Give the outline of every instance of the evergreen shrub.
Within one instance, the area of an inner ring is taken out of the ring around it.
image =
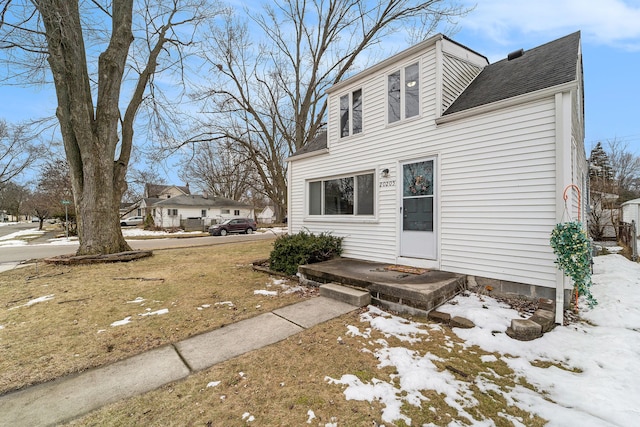
[[[317,235],[303,231],[298,232],[300,233],[289,235],[283,235],[277,238],[274,243],[274,247],[271,252],[269,262],[271,270],[285,273],[289,275],[296,275],[299,265],[308,264],[325,261],[337,256],[341,255],[343,238],[334,236],[329,233],[321,233]]]

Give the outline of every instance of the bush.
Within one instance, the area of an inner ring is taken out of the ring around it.
[[[296,275],[299,265],[307,264],[325,261],[337,256],[341,255],[343,238],[333,236],[329,233],[322,233],[318,235],[302,231],[296,234],[279,236],[274,243],[274,247],[270,255],[270,269],[292,275]]]

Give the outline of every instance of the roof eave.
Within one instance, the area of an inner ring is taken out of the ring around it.
[[[498,110],[512,106],[548,97],[560,93],[578,89],[578,81],[572,81],[531,92],[524,94],[482,105],[453,113],[439,117],[435,121],[437,125],[445,124],[466,118]]]
[[[335,84],[326,90],[327,94],[333,93],[354,82],[360,80],[377,73],[388,66],[402,61],[406,58],[413,56],[421,52],[428,47],[443,39],[445,35],[439,33],[384,60],[342,81]]]
[[[290,156],[284,160],[288,162],[295,160],[299,160],[302,159],[316,156],[329,153],[329,149],[328,148],[324,148],[322,149],[316,150],[300,154]]]

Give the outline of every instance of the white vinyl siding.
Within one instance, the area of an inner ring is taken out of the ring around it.
[[[328,94],[328,153],[296,160],[290,163],[289,217],[290,229],[294,233],[304,229],[317,233],[329,231],[335,235],[345,237],[343,256],[387,263],[415,261],[398,258],[401,215],[399,211],[401,184],[399,166],[414,159],[435,158],[438,165],[435,230],[437,234],[439,268],[445,271],[555,288],[556,276],[555,258],[549,246],[549,235],[555,224],[558,195],[556,191],[556,114],[554,96],[436,125],[435,120],[446,99],[462,88],[469,74],[456,71],[456,76],[447,76],[449,65],[464,66],[464,61],[451,61],[443,70],[443,79],[450,87],[444,89],[440,104],[436,97],[436,46],[413,57],[404,58],[401,64],[393,64],[341,88],[341,94]],[[307,183],[324,177],[357,173],[366,169],[375,170],[375,215],[371,218],[331,218],[309,215]],[[413,63],[420,63],[420,117],[388,126],[387,121],[388,75]],[[340,141],[338,96],[361,87],[365,95],[363,120],[367,137]],[[582,162],[582,154],[578,151],[575,161]],[[384,169],[389,169],[388,177],[381,176]]]
[[[462,60],[449,54],[443,54],[443,72],[442,95],[442,111],[446,110],[480,72],[482,68],[467,61]]]

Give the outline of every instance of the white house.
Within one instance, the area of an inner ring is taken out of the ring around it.
[[[442,35],[436,35],[328,89],[328,129],[289,158],[289,233],[306,230],[343,236],[344,257],[442,270],[474,276],[478,284],[492,285],[495,290],[552,298],[562,307],[572,285],[556,267],[548,239],[556,223],[572,219],[585,220],[587,165],[583,144],[584,134],[583,84],[580,36],[579,31],[539,47],[513,52],[508,58],[490,65],[484,56]]]
[[[274,223],[276,219],[275,209],[271,206],[266,206],[257,214],[256,218],[259,223],[268,224]]]
[[[164,228],[179,227],[181,224],[181,220],[194,219],[199,219],[203,221],[203,225],[207,226],[211,224],[218,223],[230,218],[239,218],[246,217],[253,218],[254,214],[254,210],[252,206],[236,201],[219,197],[209,197],[205,195],[180,195],[175,197],[167,198],[157,201],[150,206],[152,216],[156,225]]]
[[[621,205],[622,209],[622,221],[628,223],[635,221],[636,227],[637,235],[640,236],[640,198],[626,201]]]

